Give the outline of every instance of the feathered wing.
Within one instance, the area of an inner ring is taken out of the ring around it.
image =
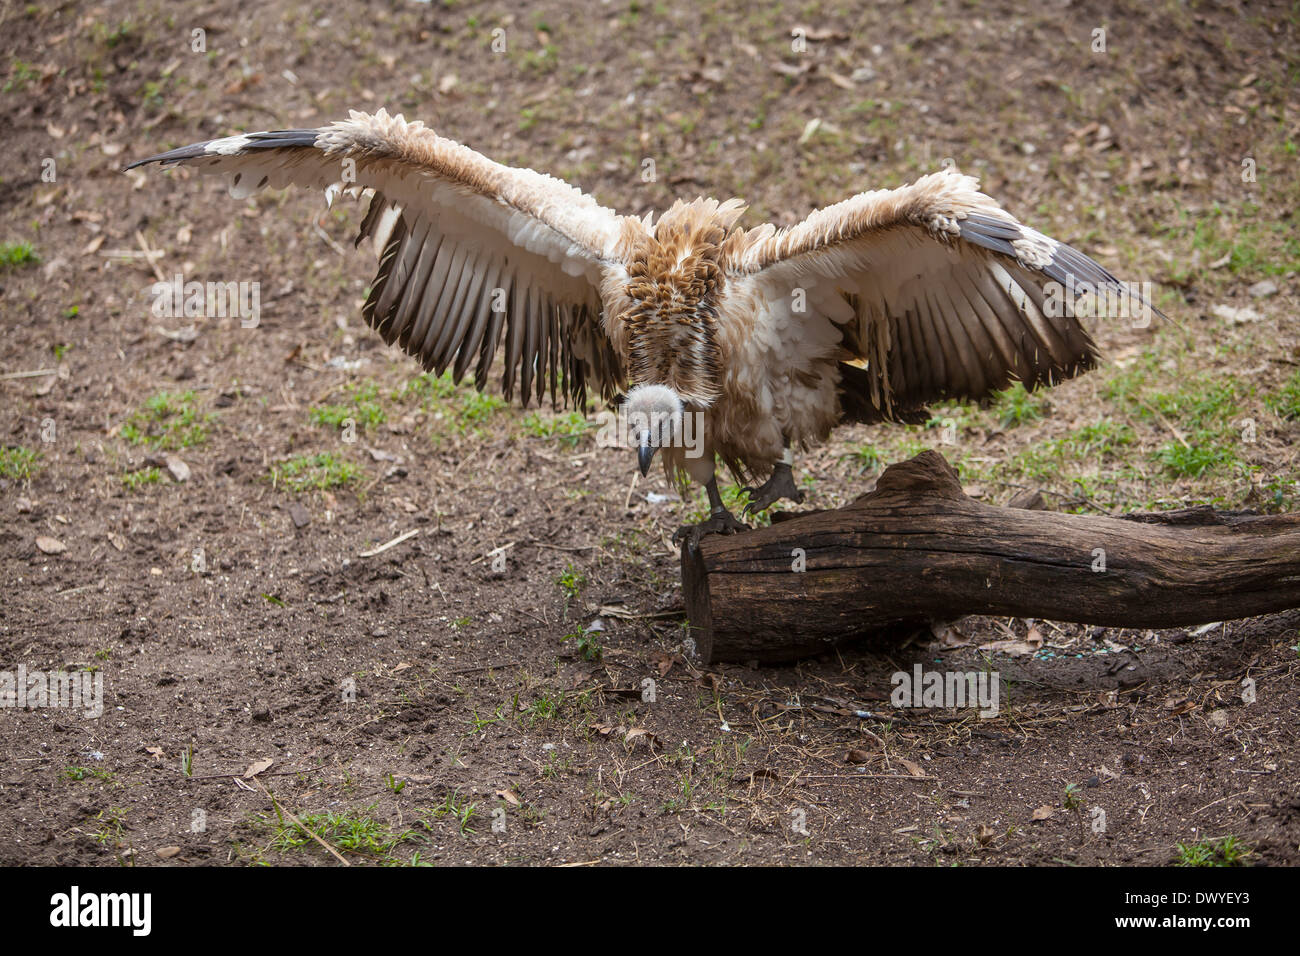
[[[1091,338],[1075,315],[1074,296],[1089,288],[1097,295],[1117,295],[1137,310],[1148,305],[1086,255],[1022,225],[979,190],[976,179],[946,169],[898,189],[864,193],[817,211],[793,228],[776,231],[771,225],[752,230],[734,245],[725,268],[731,277],[747,276],[772,301],[802,297],[805,308],[788,310],[797,320],[784,331],[792,348],[826,330],[807,323],[832,323],[843,332],[841,399],[846,415],[861,420],[914,420],[928,402],[955,398],[984,399],[1018,379],[1030,388],[1068,378],[1095,365],[1098,356]]]
[[[607,398],[622,390],[626,371],[602,324],[599,289],[603,267],[618,260],[622,232],[629,222],[563,181],[530,170],[503,166],[422,126],[381,110],[372,115],[352,111],[349,119],[318,129],[259,132],[198,143],[133,163],[185,164],[229,176],[232,195],[239,199],[259,189],[297,185],[324,189],[329,201],[341,191],[372,195],[356,241],[373,236],[380,264],[363,311],[364,319],[391,344],[395,343],[439,375],[450,366],[457,382],[474,363],[476,385],[482,390],[502,338],[505,344],[504,392],[511,399],[517,377],[525,405],[534,391],[539,402],[548,383],[553,403],[561,376],[565,395],[579,401],[589,384]]]

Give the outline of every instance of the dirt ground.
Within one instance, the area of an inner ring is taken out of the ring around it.
[[[966,619],[940,640],[927,631],[785,667],[706,666],[690,657],[671,532],[691,512],[658,477],[633,483],[633,454],[599,447],[580,415],[521,409],[429,377],[366,330],[359,313],[374,261],[350,246],[358,210],[297,191],[229,200],[222,184],[180,172],[119,171],[130,159],[241,130],[322,125],[352,109],[401,111],[499,160],[562,175],[620,211],[639,214],[700,193],[748,199],[747,222],[786,223],[862,189],[900,185],[950,157],[1024,221],[1091,254],[1125,279],[1150,280],[1175,324],[1098,330],[1104,368],[1041,395],[1012,395],[988,409],[941,408],[931,426],[852,427],[798,462],[812,507],[834,507],[869,489],[883,466],[933,446],[959,467],[968,493],[995,503],[1038,489],[1055,509],[1112,513],[1201,503],[1291,512],[1300,500],[1300,340],[1293,314],[1300,261],[1296,13],[1290,4],[1008,3],[548,3],[180,4],[142,1],[4,6],[0,262],[0,669],[102,677],[103,715],[49,707],[0,708],[0,864],[285,865],[420,864],[1295,864],[1300,861],[1300,612],[1175,631],[1128,631],[1005,619]],[[180,272],[188,279],[260,283],[262,318],[254,330],[231,318],[161,319],[150,311],[150,284]],[[924,667],[1001,674],[1000,713],[889,707],[890,674]]]

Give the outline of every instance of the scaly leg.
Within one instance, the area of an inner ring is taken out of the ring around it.
[[[804,493],[796,486],[792,470],[793,454],[787,438],[782,460],[774,466],[772,474],[764,484],[756,488],[745,488],[750,498],[741,515],[746,516],[759,513],[783,498],[799,503],[804,501]]]

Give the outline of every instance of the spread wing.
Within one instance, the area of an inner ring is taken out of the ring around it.
[[[381,110],[372,115],[352,111],[349,119],[318,129],[259,132],[198,143],[133,163],[185,164],[229,176],[232,195],[239,199],[265,187],[280,188],[291,184],[324,189],[329,202],[341,191],[370,192],[370,204],[356,241],[373,236],[380,264],[363,311],[364,319],[391,344],[395,343],[439,375],[450,366],[457,382],[475,362],[475,381],[481,390],[504,335],[504,393],[510,399],[518,376],[525,406],[535,388],[539,403],[548,382],[554,403],[558,377],[566,395],[581,403],[588,383],[608,398],[623,388],[625,370],[602,325],[599,289],[604,267],[616,261],[625,223],[640,223],[617,215],[574,187],[532,170],[503,166],[422,126]]]
[[[1095,302],[1122,303],[1135,316],[1148,314],[1149,304],[1090,258],[1023,225],[979,191],[976,179],[947,169],[900,188],[864,193],[817,211],[793,228],[777,231],[770,225],[751,230],[735,248],[726,269],[734,277],[748,277],[772,303],[804,301],[805,309],[785,307],[780,331],[795,351],[801,342],[825,341],[834,328],[842,332],[841,397],[846,412],[860,419],[911,419],[927,402],[958,398],[981,400],[1019,379],[1028,388],[1057,382],[1095,366],[1098,353],[1077,315],[1075,296],[1092,289]]]

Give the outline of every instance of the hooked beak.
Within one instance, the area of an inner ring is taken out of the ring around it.
[[[648,472],[657,448],[649,443],[648,436],[643,438],[641,443],[638,448],[638,460],[640,473],[644,477],[648,477]]]

